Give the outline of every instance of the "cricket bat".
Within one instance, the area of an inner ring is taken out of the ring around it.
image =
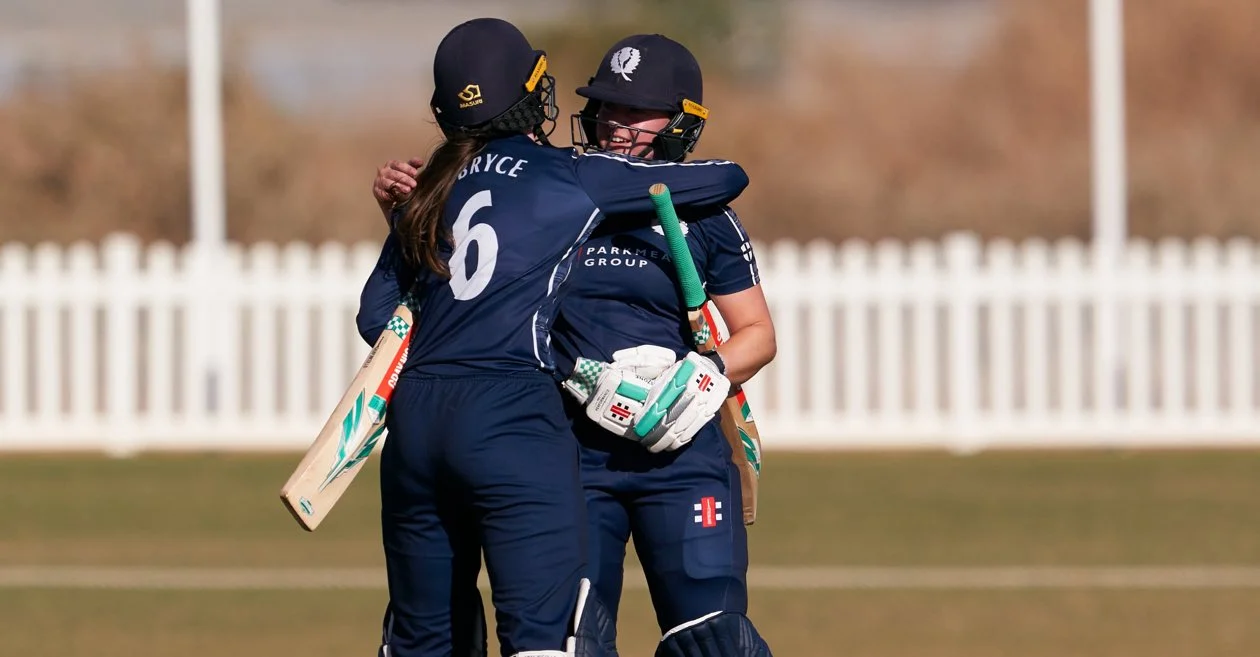
[[[414,321],[414,298],[409,294],[403,298],[350,385],[301,461],[281,490],[280,496],[285,506],[305,530],[313,532],[326,517],[358,473],[384,434],[386,410],[408,355],[409,337]]]
[[[708,299],[684,236],[667,186],[658,182],[649,189],[681,286],[688,319],[697,351],[703,352],[716,348],[723,341],[713,314],[717,312]],[[739,467],[743,502],[743,517],[745,525],[751,525],[756,521],[759,477],[761,470],[761,443],[759,433],[742,387],[732,385],[731,392],[723,404],[720,414],[720,425],[723,433],[731,447],[733,463]]]

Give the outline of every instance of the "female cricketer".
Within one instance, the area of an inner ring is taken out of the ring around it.
[[[412,293],[418,313],[407,359],[388,412],[388,436],[381,457],[382,527],[390,596],[381,655],[404,657],[450,654],[463,639],[471,601],[463,596],[478,575],[478,552],[484,552],[503,655],[531,656],[574,654],[588,592],[583,589],[587,522],[576,447],[555,378],[550,332],[568,275],[581,244],[606,215],[647,212],[652,206],[644,191],[653,183],[666,182],[680,206],[710,206],[734,200],[748,183],[742,168],[730,162],[644,164],[612,153],[581,154],[548,146],[547,136],[557,114],[544,52],[534,49],[516,27],[499,19],[478,19],[457,26],[438,44],[431,111],[446,139],[433,151],[404,203],[392,216],[390,235],[362,294],[359,333],[373,342],[404,293]]]

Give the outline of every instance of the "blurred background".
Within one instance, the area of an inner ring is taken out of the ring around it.
[[[388,160],[427,155],[438,135],[427,108],[433,48],[451,26],[481,15],[511,19],[550,57],[562,111],[552,142],[568,145],[576,94],[614,41],[630,33],[661,32],[688,44],[703,65],[710,118],[697,155],[739,160],[753,181],[735,207],[754,241],[779,335],[778,359],[746,386],[765,441],[761,520],[752,528],[751,615],[780,655],[1123,655],[1195,657],[1260,654],[1260,348],[1260,44],[1260,5],[1251,0],[1129,0],[1119,30],[1091,43],[1091,27],[1115,0],[324,0],[220,1],[220,113],[207,114],[212,154],[195,195],[187,3],[174,0],[0,0],[0,531],[0,655],[374,654],[385,597],[373,462],[317,534],[301,533],[275,497],[368,350],[351,328],[359,291],[386,231],[368,191],[376,168]],[[622,613],[622,654],[650,655],[658,634],[641,578],[632,569]],[[1123,56],[1121,86],[1094,88],[1099,43]],[[1099,90],[1124,103],[1096,115]],[[207,240],[194,240],[194,225],[215,226]]]
[[[428,151],[435,133],[426,109],[432,48],[449,26],[472,15],[510,16],[553,55],[566,112],[578,108],[574,93],[618,34],[656,29],[676,35],[698,52],[706,73],[707,99],[714,112],[700,155],[734,157],[747,165],[755,182],[740,206],[754,235],[763,239],[934,238],[962,228],[988,236],[1087,237],[1090,212],[1088,1],[1050,3],[1015,0],[770,0],[445,2],[356,0],[261,3],[225,0],[222,8],[229,237],[238,241],[375,238],[378,226],[361,190],[385,158]],[[9,0],[4,3],[0,60],[0,133],[5,239],[25,241],[91,239],[120,229],[151,239],[188,240],[188,134],[183,3],[172,0],[68,1]],[[1252,3],[1146,0],[1125,14],[1132,234],[1146,237],[1255,235],[1256,186],[1246,184],[1258,153]],[[555,136],[563,144],[570,135],[564,122]]]

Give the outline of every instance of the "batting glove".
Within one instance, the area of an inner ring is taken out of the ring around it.
[[[582,403],[589,418],[611,433],[638,441],[638,437],[632,434],[633,418],[643,407],[654,380],[676,362],[676,356],[671,349],[652,345],[644,345],[634,348],[619,350],[613,354],[613,363],[607,363],[578,357],[572,376],[563,382],[564,389]]]
[[[731,387],[730,381],[720,372],[714,361],[693,352],[672,366],[656,379],[634,419],[631,435],[653,453],[675,450],[690,442],[696,433],[717,414]]]

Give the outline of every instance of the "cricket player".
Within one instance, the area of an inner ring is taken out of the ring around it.
[[[652,209],[644,190],[657,181],[667,183],[682,207],[730,203],[748,183],[742,168],[726,161],[646,164],[610,152],[583,154],[548,146],[547,136],[557,114],[544,52],[535,50],[515,26],[498,19],[478,19],[457,26],[442,40],[435,55],[432,112],[446,139],[430,154],[414,188],[396,213],[378,265],[364,288],[358,320],[361,335],[371,342],[383,330],[395,304],[409,290],[419,301],[410,354],[391,402],[381,464],[382,527],[390,596],[381,655],[388,657],[470,654],[469,638],[475,618],[478,553],[484,551],[502,654],[525,657],[595,655],[607,642],[590,616],[598,613],[597,597],[586,588],[587,522],[576,447],[560,389],[555,384],[550,330],[580,245],[607,214],[642,213]]]
[[[621,590],[627,540],[633,535],[663,636],[656,654],[670,657],[767,656],[771,653],[747,617],[747,538],[742,520],[739,475],[716,420],[667,432],[656,444],[645,446],[588,406],[600,396],[573,382],[578,358],[601,360],[629,378],[654,378],[691,353],[692,335],[680,307],[679,288],[662,232],[651,214],[635,212],[612,213],[577,250],[570,290],[562,302],[551,333],[557,368],[573,395],[565,403],[581,448],[581,472],[590,524],[590,576],[614,623]],[[587,86],[577,90],[589,103],[572,120],[574,139],[587,153],[629,157],[642,164],[682,162],[696,145],[709,111],[703,107],[700,65],[684,46],[661,35],[635,35],[613,45]],[[719,351],[703,355],[730,382],[742,384],[775,356],[775,337],[749,238],[730,207],[685,210],[687,241],[711,297],[731,332]],[[420,160],[382,166],[374,182],[374,195],[386,210],[392,193],[411,191]]]
[[[603,430],[570,403],[570,412],[582,450],[582,474],[591,526],[590,545],[593,585],[615,618],[621,588],[627,540],[633,535],[663,637],[657,655],[673,657],[769,655],[770,651],[747,618],[747,535],[742,519],[740,477],[717,421],[711,421],[688,443],[652,452]],[[692,332],[681,310],[679,286],[659,224],[635,215],[614,215],[605,220],[581,247],[573,276],[573,287],[552,330],[559,368],[565,372],[579,356],[612,362],[619,353],[645,343],[667,348],[670,362],[693,351]],[[698,62],[684,46],[662,35],[634,35],[613,45],[580,95],[588,99],[585,109],[571,117],[573,140],[588,152],[616,153],[658,161],[680,162],[695,148],[709,112],[693,109],[702,104],[702,75]],[[707,292],[728,325],[730,338],[707,355],[732,384],[743,384],[775,356],[775,336],[749,237],[731,208],[709,213],[682,213],[687,241]]]

